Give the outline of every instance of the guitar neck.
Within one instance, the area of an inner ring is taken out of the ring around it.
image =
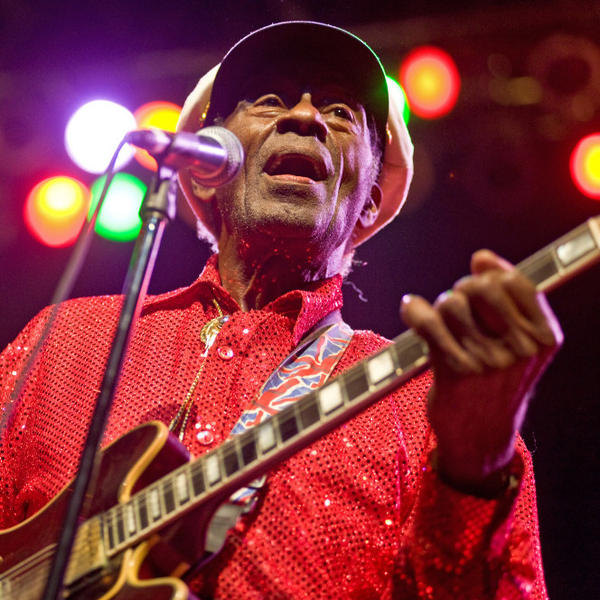
[[[233,438],[195,461],[184,465],[133,496],[129,502],[116,506],[99,516],[106,552],[110,557],[200,505],[225,500],[234,492],[354,416],[428,365],[428,347],[421,338],[409,330],[396,338],[390,346],[373,355],[257,426]],[[531,280],[540,292],[555,288],[585,268],[600,260],[600,217],[595,217],[518,264],[517,268]]]

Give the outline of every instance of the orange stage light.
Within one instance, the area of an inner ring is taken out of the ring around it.
[[[175,132],[177,122],[181,111],[181,107],[173,103],[160,101],[153,101],[145,104],[138,108],[134,113],[135,118],[139,129],[158,128],[170,132]],[[136,160],[143,166],[149,170],[156,171],[157,167],[155,159],[148,154],[145,150],[140,149],[136,149],[135,156]]]
[[[600,133],[596,133],[584,137],[576,146],[571,155],[570,162],[570,168],[571,176],[575,184],[583,194],[593,199],[600,200]]]

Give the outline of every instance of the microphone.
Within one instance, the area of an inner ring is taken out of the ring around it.
[[[129,132],[125,137],[125,142],[145,150],[155,158],[160,165],[168,167],[176,171],[185,167],[190,168],[195,178],[208,187],[217,187],[230,181],[238,172],[244,159],[244,154],[241,144],[235,135],[224,127],[212,126],[200,130],[196,133],[182,132],[174,134],[158,129],[148,129]]]

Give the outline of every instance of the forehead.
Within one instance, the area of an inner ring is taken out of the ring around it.
[[[301,61],[278,61],[262,65],[251,73],[247,74],[241,81],[239,87],[239,100],[247,99],[253,100],[265,93],[275,93],[296,98],[304,92],[310,92],[313,98],[344,102],[355,108],[362,107],[361,94],[347,73],[320,63]]]

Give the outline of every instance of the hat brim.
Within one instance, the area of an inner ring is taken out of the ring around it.
[[[311,65],[326,65],[329,72],[337,73],[352,90],[356,100],[364,106],[367,113],[374,118],[379,136],[383,141],[388,113],[388,94],[384,70],[376,54],[359,38],[344,30],[330,25],[308,21],[292,21],[270,25],[250,33],[231,48],[224,58],[216,75],[205,124],[212,124],[218,116],[225,118],[234,111],[240,98],[240,87],[244,80],[260,71],[263,66],[277,62],[278,68],[285,69],[286,65],[295,66],[302,61]]]

